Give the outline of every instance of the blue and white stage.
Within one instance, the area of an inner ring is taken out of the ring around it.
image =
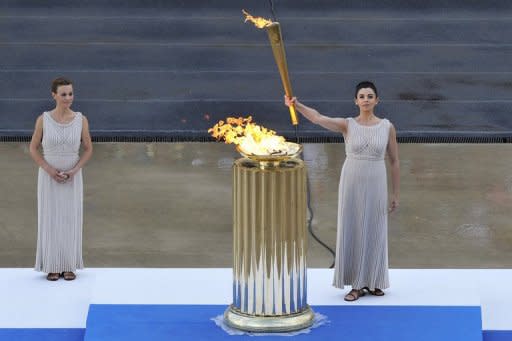
[[[176,269],[90,268],[79,272],[77,281],[48,282],[44,275],[29,269],[5,269],[0,269],[0,340],[142,340],[221,340],[244,339],[252,336],[232,336],[223,331],[211,319],[222,314],[232,299],[231,292],[232,269]],[[347,292],[331,287],[332,269],[308,269],[308,301],[315,311],[328,317],[329,323],[294,337],[306,340],[416,340],[478,340],[493,341],[512,340],[512,297],[508,288],[512,282],[512,270],[470,269],[417,270],[411,269],[390,269],[391,286],[384,297],[364,296],[354,303],[344,302],[343,295]],[[282,336],[262,336],[263,339],[277,339],[282,340]]]

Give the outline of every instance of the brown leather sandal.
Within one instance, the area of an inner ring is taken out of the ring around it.
[[[74,280],[76,277],[76,275],[72,272],[62,272],[62,275],[65,280],[68,281]]]
[[[358,299],[366,294],[364,290],[362,289],[352,289],[344,298],[345,301],[352,302],[358,300]]]
[[[47,278],[48,281],[57,281],[59,279],[60,275],[59,273],[48,273]]]
[[[368,293],[374,296],[384,296],[385,294],[381,289],[377,288],[376,287],[374,291],[370,290],[368,287],[364,287],[366,288],[362,288],[367,291],[368,291]]]

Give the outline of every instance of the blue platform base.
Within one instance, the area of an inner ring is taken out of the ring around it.
[[[472,306],[459,307],[423,306],[317,306],[312,308],[317,312],[327,316],[330,322],[313,330],[308,334],[302,334],[294,337],[305,340],[325,340],[342,339],[346,341],[367,341],[407,340],[424,341],[440,340],[482,341],[482,336],[480,307]],[[144,340],[230,340],[234,338],[215,325],[211,318],[222,314],[227,307],[223,305],[91,305],[88,316],[85,341]],[[283,340],[281,336],[265,336],[266,340]],[[245,339],[251,336],[236,337],[236,339]]]
[[[0,329],[0,340],[32,341],[84,341],[85,329],[77,328],[7,328],[5,329]]]
[[[20,328],[14,329],[0,329],[0,340],[34,341],[84,341],[85,329],[69,329],[51,328],[47,329],[35,328],[30,329]],[[512,331],[504,330],[483,330],[483,341],[508,341],[512,340]]]
[[[483,333],[483,341],[511,341],[512,339],[512,331],[508,330],[484,330]]]

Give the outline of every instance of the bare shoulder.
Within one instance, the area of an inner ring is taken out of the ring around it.
[[[82,134],[85,134],[85,136],[89,136],[89,123],[87,117],[85,115],[81,114],[82,122]]]
[[[36,120],[35,124],[36,128],[42,128],[43,124],[44,114],[40,114],[36,119]]]
[[[348,119],[343,117],[337,117],[336,120],[342,131],[342,132],[346,132],[348,124]]]
[[[386,118],[382,118],[382,120],[384,120],[388,122],[389,129],[394,131],[395,129],[395,128],[393,124],[390,120]]]
[[[37,117],[35,124],[35,126],[30,144],[32,149],[33,146],[37,147],[41,141],[42,140],[43,132],[43,115],[45,114],[42,114]]]
[[[338,117],[334,119],[337,120],[338,123],[341,124],[346,125],[347,123],[347,118],[342,117]]]
[[[88,125],[88,120],[86,116],[87,115],[85,115],[82,113],[80,113],[82,121],[84,125]]]
[[[397,136],[397,135],[395,127],[391,121],[387,120],[388,121],[389,131],[389,135],[390,141],[392,141],[396,142]]]

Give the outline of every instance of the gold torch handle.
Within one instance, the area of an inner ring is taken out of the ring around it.
[[[292,123],[294,126],[298,125],[298,120],[295,108],[293,105],[289,107],[290,115]]]
[[[278,22],[273,22],[272,24],[266,27],[266,28],[271,45],[274,57],[279,70],[284,89],[286,94],[289,98],[293,98],[293,93],[289,76],[285,52],[280,26]],[[294,106],[290,106],[289,108],[291,120],[293,125],[298,125],[298,118]]]

